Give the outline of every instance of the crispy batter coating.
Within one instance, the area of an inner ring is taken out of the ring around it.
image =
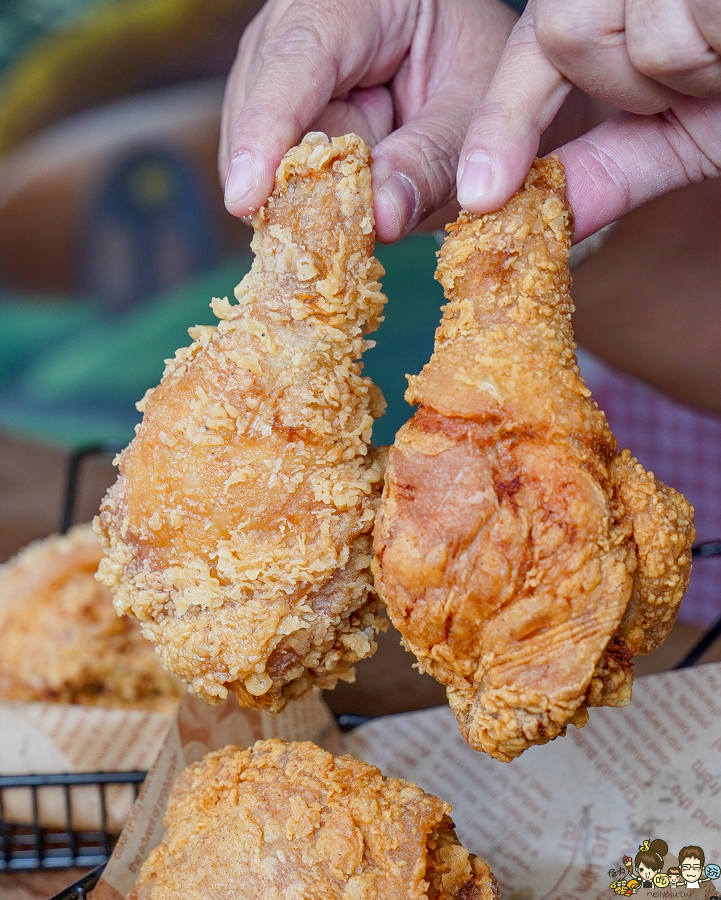
[[[414,784],[383,776],[378,769],[348,756],[336,757],[309,742],[287,743],[274,738],[242,751],[230,746],[210,753],[182,773],[174,787],[164,821],[166,831],[161,844],[150,853],[127,900],[210,900],[233,897],[252,897],[258,900],[410,900],[498,900],[497,884],[487,865],[460,845],[449,817],[450,806]]]
[[[375,581],[392,619],[422,667],[446,685],[450,702],[468,744],[504,761],[564,733],[568,723],[585,724],[588,705],[625,705],[630,698],[633,654],[656,648],[671,628],[690,575],[693,511],[684,498],[652,477],[626,450],[620,455],[604,416],[583,384],[574,354],[567,258],[572,229],[562,165],[555,159],[537,160],[520,192],[499,212],[479,217],[461,213],[439,254],[438,272],[447,300],[431,360],[411,382],[405,399],[420,406],[412,420],[400,430],[390,454],[382,507],[375,530]]]
[[[143,399],[144,419],[134,440],[119,458],[120,476],[102,504],[97,526],[106,554],[98,575],[113,591],[117,611],[138,617],[145,636],[155,643],[163,663],[209,703],[221,699],[232,689],[242,704],[276,711],[314,685],[332,688],[338,679],[353,680],[352,663],[374,653],[376,631],[383,626],[370,574],[371,532],[380,494],[384,460],[370,445],[372,421],[384,408],[381,393],[361,374],[360,355],[370,344],[362,335],[377,328],[385,300],[378,281],[384,271],[373,255],[374,229],[368,148],[355,134],[330,140],[316,132],[287,154],[278,169],[273,196],[254,218],[254,266],[235,291],[237,306],[220,299],[211,303],[220,325],[190,329],[195,342],[169,362],[160,385]]]
[[[55,702],[168,712],[173,712],[183,692],[183,685],[164,670],[152,647],[144,640],[136,623],[115,613],[110,592],[95,580],[94,574],[102,556],[100,545],[90,525],[79,525],[63,536],[55,535],[30,545],[14,558],[0,567],[0,700]]]

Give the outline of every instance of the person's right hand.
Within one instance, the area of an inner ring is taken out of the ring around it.
[[[630,210],[668,191],[721,174],[721,0],[531,0],[509,39],[489,89],[467,132],[459,169],[458,200],[469,211],[480,214],[497,209],[520,187],[538,151],[540,139],[574,85],[596,98],[625,111],[557,149],[566,170],[568,199],[574,209],[577,241],[621,217]]]
[[[284,154],[309,130],[322,130],[337,135],[354,130],[373,147],[373,178],[376,231],[381,242],[397,240],[455,195],[456,167],[468,124],[483,98],[516,16],[498,0],[269,0],[245,32],[225,90],[219,157],[220,175],[225,184],[225,205],[236,216],[247,216],[265,203],[271,192],[276,168]]]

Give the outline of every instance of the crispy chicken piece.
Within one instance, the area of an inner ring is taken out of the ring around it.
[[[521,191],[499,212],[478,217],[462,212],[441,249],[437,276],[448,298],[430,362],[410,382],[406,399],[420,406],[412,420],[400,430],[390,454],[382,507],[376,524],[374,569],[377,587],[408,649],[417,655],[420,667],[446,685],[449,700],[468,744],[501,760],[511,760],[528,747],[564,734],[567,724],[584,725],[589,705],[625,705],[630,699],[633,653],[648,653],[664,639],[673,623],[690,575],[693,510],[682,496],[658,481],[624,450],[620,455],[605,418],[582,381],[574,354],[567,258],[572,229],[562,165],[557,158],[536,161]]]
[[[142,636],[138,624],[115,613],[110,592],[95,580],[94,574],[103,555],[98,540],[89,524],[75,527],[65,536],[54,535],[31,544],[0,568],[0,700],[56,702],[173,713],[183,692],[183,685],[164,670],[152,647]]]
[[[195,342],[169,362],[160,385],[141,401],[144,417],[134,440],[119,458],[120,475],[103,502],[96,524],[107,555],[99,569],[99,578],[113,590],[117,611],[137,616],[165,665],[206,701],[217,702],[232,688],[241,704],[275,712],[314,685],[333,688],[338,679],[353,681],[352,663],[374,653],[376,631],[384,626],[370,576],[371,532],[380,497],[384,458],[370,448],[371,427],[385,403],[370,379],[361,377],[360,354],[370,345],[362,334],[377,328],[385,301],[378,280],[384,271],[375,258],[369,148],[353,134],[330,140],[314,132],[282,159],[270,201],[254,216],[254,266],[235,291],[237,305],[218,299],[211,305],[221,324],[189,330]]]
[[[273,738],[241,751],[231,746],[210,753],[182,773],[173,789],[164,821],[166,831],[161,844],[150,853],[127,900],[168,900],[181,896],[187,900],[251,897],[266,900],[295,897],[316,900],[498,900],[497,884],[487,865],[459,844],[449,814],[450,806],[412,783],[385,777],[375,768],[348,756],[336,757],[309,742],[286,743]]]

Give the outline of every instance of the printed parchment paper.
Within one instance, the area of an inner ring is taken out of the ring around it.
[[[172,717],[166,714],[61,704],[2,702],[0,706],[0,774],[11,775],[84,772],[148,770],[156,759]],[[73,787],[72,792],[73,826],[79,830],[98,830],[101,822],[100,799],[97,788]],[[134,790],[128,785],[113,785],[105,788],[109,829],[117,834],[125,821],[134,799]],[[38,791],[38,814],[42,826],[64,826],[66,821],[65,795],[62,788],[43,788]],[[6,820],[19,823],[32,823],[31,795],[27,788],[4,791],[3,815]]]
[[[610,870],[618,871],[624,856],[634,857],[643,840],[664,839],[670,848],[666,863],[674,862],[682,846],[697,845],[705,850],[706,864],[721,863],[721,663],[640,679],[635,684],[632,704],[626,709],[592,709],[588,725],[542,747],[534,747],[513,763],[501,763],[470,749],[460,736],[454,717],[447,707],[378,719],[343,737],[335,730],[333,720],[317,693],[287,708],[287,717],[274,720],[238,709],[233,698],[215,709],[184,701],[179,722],[171,730],[95,896],[95,900],[120,900],[132,886],[145,856],[162,837],[162,815],[171,786],[183,766],[209,749],[231,743],[242,746],[272,734],[289,739],[312,739],[335,752],[347,752],[379,767],[385,774],[406,778],[450,802],[461,842],[485,859],[500,882],[502,900],[613,900]],[[655,890],[638,890],[636,897],[699,897],[701,890]]]

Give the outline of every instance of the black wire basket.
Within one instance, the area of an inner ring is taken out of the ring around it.
[[[109,785],[125,785],[135,800],[146,775],[144,771],[64,773],[0,776],[0,872],[28,870],[97,866],[106,862],[118,837],[109,826],[107,792]],[[56,826],[43,826],[41,809],[50,792],[61,793],[61,821]],[[93,831],[74,826],[76,812],[79,801],[86,807],[92,802],[99,811],[98,828]],[[30,822],[18,824],[7,812],[19,796],[23,794],[23,800],[29,800]],[[80,801],[77,797],[80,788],[84,790]]]
[[[56,896],[66,898],[84,898],[96,883],[119,836],[119,829],[110,823],[108,790],[127,789],[129,802],[136,799],[147,772],[134,770],[117,772],[84,772],[18,775],[0,775],[0,873],[69,868],[96,868]],[[60,532],[66,532],[73,523],[83,461],[88,457],[113,453],[114,448],[91,447],[72,454],[68,461],[65,492],[60,524]],[[81,807],[97,810],[97,827],[91,830],[75,824],[79,818],[75,815]],[[54,806],[53,825],[44,825],[43,809],[48,801]],[[28,814],[19,817],[16,812],[19,804]]]
[[[0,776],[0,872],[23,870],[80,867],[96,867],[49,900],[85,900],[97,883],[118,837],[108,827],[106,792],[108,785],[126,784],[137,795],[147,773],[139,771],[107,773],[82,773],[16,776]],[[114,454],[117,448],[94,446],[79,450],[70,456],[67,471],[65,496],[59,530],[66,532],[73,523],[78,489],[83,462],[91,456]],[[89,786],[97,790],[100,813],[100,831],[83,831],[73,828],[73,791],[81,786],[85,788]],[[66,824],[59,828],[45,828],[40,825],[39,813],[41,792],[48,789],[63,790]],[[22,825],[13,824],[6,820],[6,792],[13,790],[29,791],[32,811],[31,823]],[[721,616],[677,665],[677,669],[694,666],[721,636]],[[694,545],[693,556],[698,559],[721,555],[721,541],[708,541]],[[367,720],[362,716],[338,716],[338,724],[346,732]]]

